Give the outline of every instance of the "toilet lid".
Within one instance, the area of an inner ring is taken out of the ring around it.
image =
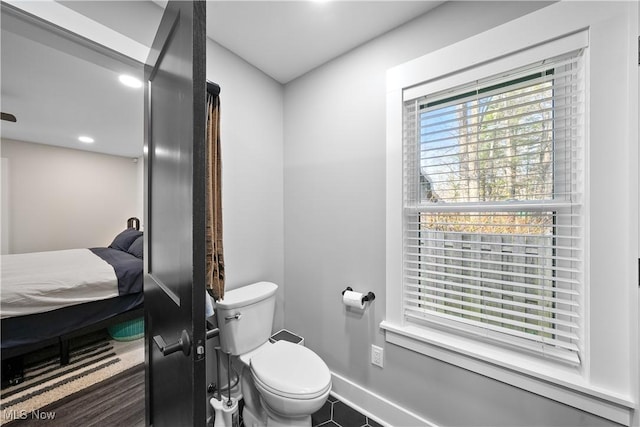
[[[278,341],[272,345],[266,347],[252,358],[250,364],[252,372],[257,380],[273,392],[278,394],[303,398],[315,395],[326,391],[331,382],[331,374],[323,360],[311,350],[303,346],[285,341]]]

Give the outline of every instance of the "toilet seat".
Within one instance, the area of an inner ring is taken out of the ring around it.
[[[310,400],[315,399],[325,394],[329,391],[331,387],[330,383],[326,385],[323,389],[314,393],[290,393],[279,390],[269,386],[254,376],[254,382],[259,389],[272,395],[276,397],[291,400]]]
[[[285,341],[279,341],[266,347],[251,358],[250,366],[255,382],[262,388],[272,394],[286,398],[304,400],[316,398],[326,393],[331,388],[331,375],[329,369],[319,356],[306,347]]]

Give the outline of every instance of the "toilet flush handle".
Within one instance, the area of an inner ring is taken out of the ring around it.
[[[242,314],[238,312],[233,315],[227,316],[225,318],[226,321],[237,320],[239,320],[242,316]]]

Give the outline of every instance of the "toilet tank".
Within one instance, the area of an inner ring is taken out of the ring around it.
[[[216,314],[219,331],[220,342],[222,351],[234,355],[240,355],[250,351],[267,342],[271,334],[274,315],[277,285],[270,282],[259,282],[253,284],[227,291],[224,295],[224,299],[216,303]]]

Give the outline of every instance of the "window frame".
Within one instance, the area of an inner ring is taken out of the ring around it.
[[[404,129],[413,129],[417,126],[415,133],[410,131],[404,137],[404,195],[403,236],[407,239],[408,234],[413,235],[410,224],[414,221],[421,221],[422,215],[441,214],[457,215],[467,213],[474,215],[489,214],[505,214],[516,212],[525,212],[533,215],[545,213],[553,217],[554,225],[556,220],[566,223],[568,214],[581,207],[580,199],[584,189],[579,184],[583,182],[584,159],[579,160],[582,150],[584,135],[581,135],[572,169],[559,174],[552,172],[553,188],[563,187],[563,191],[558,192],[552,190],[549,198],[545,197],[537,199],[517,200],[462,201],[454,200],[444,203],[426,202],[421,198],[422,188],[417,177],[421,175],[424,167],[417,159],[423,159],[421,150],[423,142],[420,142],[420,130],[424,130],[422,123],[424,112],[421,107],[425,105],[436,107],[445,103],[445,108],[476,101],[485,93],[502,94],[540,84],[533,80],[554,76],[547,89],[552,91],[551,99],[555,99],[553,92],[564,85],[563,81],[556,81],[557,71],[569,64],[579,64],[579,68],[570,74],[583,79],[581,71],[584,67],[584,53],[579,49],[560,58],[549,58],[542,63],[530,64],[523,69],[503,70],[506,74],[498,78],[494,76],[451,89],[444,96],[432,95],[404,100],[404,112],[412,117],[408,119],[403,118]],[[518,348],[559,362],[580,365],[581,344],[583,339],[579,322],[581,308],[584,304],[581,291],[578,295],[564,291],[559,298],[561,305],[571,301],[580,304],[574,313],[577,318],[578,327],[575,346],[570,350],[573,340],[560,338],[559,340],[568,343],[569,347],[543,344],[543,341],[517,333],[505,333],[503,324],[496,328],[477,324],[477,318],[483,316],[474,316],[476,320],[469,322],[462,321],[463,314],[448,313],[443,316],[438,314],[441,297],[435,295],[436,305],[427,302],[427,311],[416,309],[423,314],[409,313],[404,315],[412,319],[406,323],[425,323],[430,326],[472,334],[479,338],[484,337],[489,341]],[[421,288],[425,284],[416,277],[407,277],[425,274],[429,276],[443,274],[441,267],[436,266],[432,269],[418,267],[419,260],[413,260],[417,255],[415,248],[404,253],[403,291],[407,293],[407,288]],[[572,144],[572,138],[566,138],[564,134],[556,141],[552,141],[552,159],[563,158],[575,148]],[[581,231],[580,237],[572,246],[571,255],[580,265],[584,265],[581,255],[583,251]],[[584,99],[578,94],[584,91],[584,81],[580,81],[575,93],[571,92],[571,97],[580,97],[570,106],[584,108]],[[554,107],[551,120],[554,124],[565,121],[562,115],[566,105]],[[566,193],[565,178],[569,175],[576,177],[577,192]],[[430,249],[435,250],[444,264],[448,261],[447,255],[438,251],[444,251],[444,245],[442,249],[428,247],[424,257],[429,258]],[[553,226],[554,231],[553,240],[567,238],[567,228],[561,227],[561,233]],[[545,292],[565,288],[570,285],[562,279],[550,288],[545,287]],[[440,288],[441,285],[432,284],[426,279],[428,288]],[[490,304],[485,306],[482,302],[476,302],[495,314]],[[437,294],[447,294],[447,286],[440,291],[433,290]],[[487,256],[494,257],[500,254],[494,251],[488,251]],[[565,199],[569,195],[579,198],[577,202]],[[423,295],[429,302],[431,292],[426,290]],[[578,45],[586,43],[586,37],[582,40],[575,39]],[[409,269],[415,273],[407,273],[408,264],[417,264]],[[483,263],[482,259],[476,258],[469,262]],[[403,308],[406,314],[406,295],[403,299]],[[472,274],[474,281],[481,280],[480,276]],[[557,168],[555,159],[551,168],[554,172]],[[556,327],[556,317],[549,322]],[[552,128],[547,131],[555,135],[556,129]],[[537,305],[530,305],[531,309],[538,311]],[[530,264],[530,268],[537,269],[537,264]],[[582,282],[578,280],[577,286],[582,289]],[[584,117],[581,110],[577,116]],[[468,270],[462,263],[459,267]],[[471,87],[475,87],[471,92],[467,91]],[[519,287],[518,282],[514,282],[514,286]],[[582,224],[583,218],[577,220]],[[488,261],[494,265],[496,261]],[[526,307],[521,311],[526,313]],[[560,325],[563,320],[557,320]],[[419,241],[413,245],[420,245]],[[444,297],[455,298],[448,295]],[[455,264],[451,268],[456,269]],[[556,271],[555,266],[551,270]],[[418,296],[413,298],[422,299]]]
[[[638,99],[624,93],[637,91],[637,66],[633,59],[637,28],[638,5],[629,3],[606,4],[602,3],[560,2],[471,38],[390,69],[387,74],[387,139],[386,314],[380,325],[388,342],[509,384],[626,425],[631,424],[638,405],[638,351],[637,347],[638,331],[638,273],[636,264],[638,255],[638,173],[631,165],[638,160],[637,131]],[[402,312],[402,226],[403,222],[402,175],[402,120],[403,100],[440,91],[566,53],[577,48],[585,47],[585,71],[588,84],[585,111],[586,117],[593,117],[586,130],[585,159],[586,166],[585,294],[585,359],[580,367],[563,366],[520,352],[479,341],[465,335],[405,323]],[[603,114],[622,126],[615,151],[615,160],[626,160],[624,171],[628,176],[616,191],[616,196],[631,198],[628,204],[616,200],[610,209],[621,208],[622,212],[616,216],[615,233],[611,233],[594,219],[604,217],[606,208],[589,202],[591,195],[604,191],[600,180],[604,174],[595,159],[603,153],[602,145],[590,146],[594,134],[601,141],[605,135]],[[615,271],[605,261],[595,260],[592,253],[603,254],[599,246],[605,233],[609,243],[615,243],[625,267]],[[613,91],[621,104],[609,112],[596,102],[605,103],[610,80],[605,80],[605,69],[612,71],[609,77],[626,73],[622,89]],[[591,289],[591,281],[598,284],[607,279],[617,291],[608,293],[600,287]],[[618,55],[625,55],[629,60],[612,67],[612,44]],[[603,326],[603,319],[613,322],[617,330],[615,334]],[[633,236],[630,243],[621,236],[621,229]],[[617,361],[607,360],[614,351]]]

